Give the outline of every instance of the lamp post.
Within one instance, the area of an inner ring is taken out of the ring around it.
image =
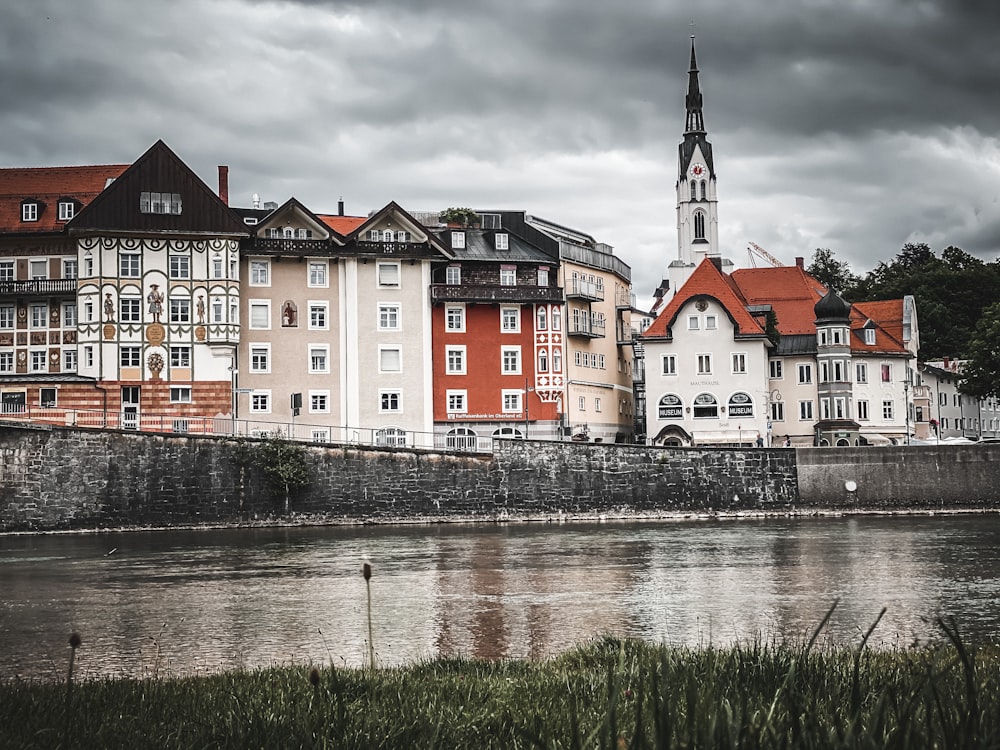
[[[910,446],[909,417],[909,398],[910,372],[907,366],[904,381],[904,404],[905,420],[906,440],[906,444]]]

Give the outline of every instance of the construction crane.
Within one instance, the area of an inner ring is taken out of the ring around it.
[[[753,242],[749,242],[748,251],[749,259],[752,266],[756,269],[757,265],[756,255],[758,256],[769,264],[774,267],[781,267],[783,264],[777,259],[760,246]]]

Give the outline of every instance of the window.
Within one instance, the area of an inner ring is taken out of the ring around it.
[[[378,310],[379,314],[378,319],[378,328],[381,330],[399,330],[400,326],[400,304],[380,303]]]
[[[717,315],[706,315],[706,330],[717,330]]]
[[[772,402],[770,405],[770,419],[773,421],[783,421],[784,419],[783,402]]]
[[[139,346],[122,346],[120,349],[120,366],[134,368],[140,367],[140,356],[141,354]]]
[[[11,260],[12,261],[0,261],[0,281],[11,281],[15,280],[15,262]]]
[[[780,379],[783,377],[782,372],[782,360],[769,360],[769,377],[772,379]]]
[[[666,376],[672,376],[677,374],[677,369],[676,365],[677,359],[676,355],[672,354],[662,355],[662,374]]]
[[[451,265],[446,268],[446,283],[449,285],[461,285],[461,267],[456,265]]]
[[[78,263],[76,259],[64,259],[62,265],[63,272],[61,276],[65,279],[76,279],[78,276]]]
[[[856,383],[868,383],[867,370],[867,363],[856,363]]]
[[[518,390],[502,390],[502,409],[504,413],[517,413],[521,412],[522,392]]]
[[[706,238],[705,231],[705,214],[701,211],[697,211],[694,216],[694,238],[697,240],[703,240]],[[692,182],[692,192],[694,189],[694,185]]]
[[[810,400],[799,402],[799,416],[800,420],[814,420],[814,415],[813,402]]]
[[[250,411],[253,413],[270,413],[271,409],[271,396],[270,391],[255,391],[250,394]]]
[[[846,399],[844,398],[834,398],[834,418],[839,419],[845,419],[848,417]]]
[[[168,214],[173,214],[178,215],[182,213],[182,206],[181,197],[179,193],[156,192],[140,192],[140,213]]]
[[[379,392],[379,412],[401,412],[401,392],[397,390],[383,390]]]
[[[699,330],[700,326],[700,320],[699,316],[695,315],[689,315],[688,318],[688,330]]]
[[[377,282],[379,286],[386,287],[400,287],[400,265],[397,263],[382,262],[377,264]]]
[[[466,346],[451,346],[446,348],[445,357],[446,355],[446,374],[466,374],[466,369],[465,360],[466,350]]]
[[[548,373],[548,354],[547,350],[543,348],[538,351],[538,363],[537,368],[539,372]]]
[[[90,368],[94,368],[94,348],[91,344],[84,347],[84,361],[85,367]]]
[[[170,255],[169,260],[169,274],[171,279],[190,279],[190,257],[185,255]]]
[[[191,303],[190,299],[186,298],[176,298],[172,297],[169,301],[170,307],[170,323],[189,323],[191,319],[190,311]]]
[[[884,400],[882,404],[883,420],[889,421],[894,419],[894,414],[893,401],[889,400]]]
[[[731,417],[747,417],[752,418],[754,414],[753,402],[749,394],[738,392],[730,396],[727,406],[728,415]]]
[[[136,323],[141,322],[141,300],[137,298],[122,297],[119,301],[120,319],[121,323]]]
[[[512,266],[501,266],[500,273],[500,286],[516,286],[516,267]]]
[[[329,413],[329,392],[325,391],[309,391],[309,409],[310,413]]]
[[[63,360],[62,369],[66,372],[73,372],[77,371],[77,352],[75,348],[68,348],[63,350]]]
[[[170,352],[170,366],[173,368],[191,368],[191,350],[190,346],[171,346],[169,350]]]
[[[14,328],[15,316],[15,308],[13,304],[0,304],[0,329],[4,329],[8,330]]]
[[[881,374],[881,382],[886,383],[892,382],[892,368],[890,363],[881,364],[880,370]]]
[[[797,369],[798,375],[798,384],[805,384],[812,383],[812,368],[811,364],[799,364]]]
[[[327,276],[328,266],[327,262],[312,261],[309,264],[309,276],[308,285],[311,287],[328,287],[328,282]]]
[[[507,250],[509,246],[508,241],[508,235],[505,233],[497,233],[495,236],[495,246],[496,250]]]
[[[257,373],[265,373],[270,372],[270,368],[269,364],[270,360],[270,345],[253,345],[250,349],[250,371]]]
[[[4,352],[0,352],[0,372],[13,372],[14,368],[14,363],[13,352],[6,351]]]
[[[445,310],[445,327],[447,331],[460,332],[465,330],[464,315],[464,307],[460,306],[448,306]]]
[[[700,200],[706,200],[707,191],[706,188],[706,181],[702,180],[700,183]]]
[[[218,256],[213,257],[211,264],[211,273],[213,279],[219,279],[223,278],[224,269],[224,265],[222,257],[217,255]]]
[[[84,261],[84,273],[85,277],[92,277],[94,274],[94,258],[91,256],[85,256]]]
[[[325,373],[329,372],[329,345],[310,345],[309,350],[309,373]]]
[[[537,283],[539,287],[549,287],[549,267],[539,267],[537,275]]]
[[[381,238],[381,234],[379,230],[374,229],[369,230],[368,238],[370,242],[379,242]]]
[[[876,341],[876,332],[874,328],[864,328],[864,343],[867,345],[875,345]]]
[[[22,204],[22,221],[29,222],[33,222],[38,220],[38,203],[34,202],[26,202]]]
[[[250,320],[250,329],[270,329],[270,306],[269,302],[263,301],[251,301],[249,304]]]
[[[580,396],[578,400],[578,407],[579,411],[586,411],[586,399],[584,396]]]
[[[212,299],[211,306],[212,323],[220,323],[224,322],[224,307],[222,299]]]
[[[31,260],[29,263],[29,278],[33,280],[44,280],[48,278],[48,262],[45,260]]]
[[[695,397],[693,404],[693,416],[696,418],[718,418],[718,403],[714,395],[707,393],[702,393]]]
[[[561,351],[560,349],[554,349],[552,358],[553,362],[552,367],[552,373],[558,374],[562,372]]]
[[[401,428],[391,427],[378,429],[375,434],[376,445],[386,447],[404,447],[407,443],[407,432]]]
[[[824,361],[819,364],[819,383],[825,383],[829,381],[829,362]]]
[[[819,345],[828,345],[828,332],[826,329],[818,330]]]
[[[551,319],[551,328],[553,331],[557,331],[561,330],[561,309],[555,305],[552,310]]]
[[[845,382],[845,371],[844,362],[836,359],[833,363],[833,380],[836,382]]]
[[[824,420],[828,420],[831,418],[830,399],[828,398],[823,398],[820,400],[821,410],[821,418]]]
[[[250,260],[250,286],[268,286],[270,282],[270,265],[269,261],[261,260]]]
[[[67,221],[73,218],[75,214],[75,203],[71,201],[60,201],[58,204],[58,221]]]
[[[462,249],[466,247],[465,238],[465,232],[461,231],[451,231],[451,247],[454,249]]]
[[[504,346],[501,351],[502,363],[502,373],[506,375],[513,374],[521,374],[520,355],[521,351],[519,346]]]
[[[683,419],[683,404],[680,398],[674,394],[667,394],[660,399],[658,406],[658,419]]]
[[[47,370],[46,357],[46,352],[44,351],[30,351],[30,370],[33,372],[44,372]]]
[[[746,374],[747,370],[746,353],[732,353],[732,372],[735,374]]]
[[[312,330],[326,330],[328,327],[328,304],[324,302],[309,301],[308,306],[309,313],[308,322],[308,327]]]
[[[45,328],[47,325],[47,315],[48,317],[47,305],[43,304],[33,304],[29,306],[30,322],[30,328]]]
[[[547,319],[546,310],[544,306],[540,306],[537,310],[536,317],[536,330],[547,330]]]
[[[519,332],[520,328],[520,310],[516,307],[500,307],[501,323],[501,331],[505,332],[514,333]]]
[[[119,276],[126,278],[140,278],[141,255],[137,253],[121,253],[119,256]]]
[[[43,408],[54,408],[57,404],[57,390],[54,388],[47,387],[39,389],[39,405]]]
[[[866,423],[870,418],[868,415],[868,401],[858,401],[854,405],[858,412],[858,419]]]
[[[401,348],[397,346],[387,346],[383,347],[379,347],[379,371],[384,373],[395,372],[401,372]]]
[[[594,408],[595,412],[602,412],[602,402],[600,397],[594,397]]]
[[[170,386],[170,403],[192,403],[192,390],[190,386]]]
[[[448,413],[465,413],[467,410],[467,391],[461,390],[448,390],[446,393],[446,407]]]
[[[697,354],[697,374],[702,375],[712,374],[712,354]]]
[[[590,359],[582,361],[582,356],[581,352],[577,351],[574,354],[574,364],[578,366],[587,366]]]

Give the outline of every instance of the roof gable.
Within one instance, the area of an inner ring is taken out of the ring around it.
[[[732,278],[749,304],[770,304],[777,320],[778,331],[782,336],[791,335],[815,334],[815,305],[828,291],[826,287],[798,266],[784,266],[767,268],[739,269],[732,272]]]
[[[68,222],[59,220],[58,202],[65,200],[74,202],[74,213],[79,213],[81,209],[89,204],[104,190],[108,183],[121,175],[130,165],[98,165],[90,166],[0,169],[0,233],[28,233],[61,232]],[[21,205],[27,201],[37,202],[39,206],[37,221],[22,222]]]
[[[158,140],[79,214],[69,224],[69,230],[74,232],[91,231],[132,232],[147,234],[201,234],[247,236],[248,230],[235,214],[162,140]],[[156,210],[156,196],[161,196],[164,210]]]
[[[289,223],[302,224],[311,229],[315,235],[314,239],[326,240],[332,238],[338,245],[344,245],[344,240],[339,233],[332,231],[332,227],[308,209],[299,201],[293,197],[284,204],[271,212],[255,226],[254,233],[260,237],[265,237],[270,229],[279,228]]]

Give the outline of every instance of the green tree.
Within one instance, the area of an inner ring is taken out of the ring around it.
[[[1000,397],[1000,301],[985,309],[976,326],[970,341],[968,360],[962,371],[963,377],[960,387],[961,392],[980,398]]]
[[[832,250],[825,248],[818,248],[813,252],[812,263],[805,269],[808,273],[829,288],[842,295],[852,290],[858,285],[859,279],[851,270],[849,264],[836,259]]]
[[[276,433],[265,437],[261,443],[258,450],[262,471],[272,489],[283,496],[285,513],[289,513],[291,493],[309,484],[309,473],[306,458],[306,449],[299,443],[288,440]]]

